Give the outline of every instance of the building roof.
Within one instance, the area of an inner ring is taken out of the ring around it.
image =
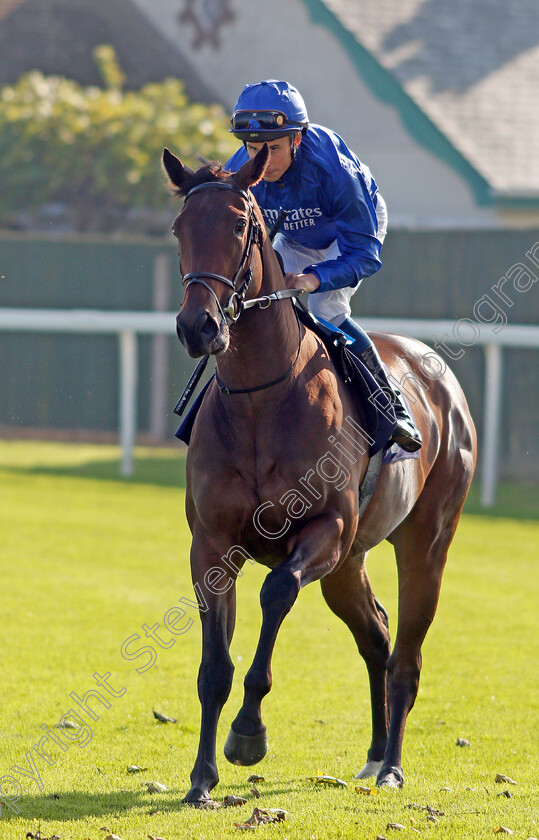
[[[404,91],[488,184],[497,198],[539,198],[539,3],[535,0],[434,0],[320,0],[342,27],[401,85]],[[307,1],[313,8],[319,0]]]
[[[131,0],[21,0],[0,0],[0,85],[13,83],[25,72],[38,69],[48,75],[61,75],[74,79],[82,84],[101,84],[101,78],[93,56],[94,47],[105,43],[113,45],[126,78],[127,88],[137,88],[146,83],[172,76],[183,79],[189,97],[197,101],[211,101],[215,98],[193,67],[152,25]]]

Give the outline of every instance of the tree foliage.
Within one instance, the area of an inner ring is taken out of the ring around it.
[[[197,167],[200,156],[225,161],[237,144],[228,133],[227,119],[221,106],[192,103],[187,99],[182,81],[172,78],[146,85],[138,91],[124,91],[124,77],[111,47],[104,45],[96,49],[95,56],[103,78],[104,87],[83,87],[71,80],[34,71],[23,76],[16,84],[2,88],[0,94],[0,225],[11,226],[18,212],[35,210],[47,203],[60,202],[68,207],[77,229],[106,229],[120,225],[131,208],[162,209],[167,206],[167,193],[160,163],[163,146],[168,146],[189,165]]]

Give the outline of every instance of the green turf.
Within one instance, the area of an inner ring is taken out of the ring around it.
[[[231,767],[222,756],[222,745],[241,700],[241,682],[254,650],[259,623],[258,593],[265,571],[249,567],[239,582],[238,619],[232,654],[237,676],[217,734],[221,782],[214,792],[217,800],[231,793],[247,795],[249,803],[241,808],[201,812],[181,806],[197,745],[199,713],[195,684],[201,645],[197,622],[168,649],[156,648],[156,661],[143,675],[136,672],[143,660],[124,660],[120,649],[129,637],[158,622],[180,597],[192,597],[188,565],[189,536],[183,509],[184,468],[180,450],[138,450],[136,475],[130,479],[118,478],[118,450],[107,447],[0,441],[0,505],[2,620],[0,631],[2,670],[0,722],[3,794],[15,793],[9,775],[23,787],[16,814],[8,807],[1,808],[0,839],[17,840],[41,827],[42,837],[103,840],[103,825],[125,840],[139,840],[151,834],[168,839],[233,837],[254,806],[283,808],[290,813],[286,822],[256,829],[267,837],[302,839],[399,837],[487,838],[502,824],[521,838],[538,837],[537,563],[539,528],[528,492],[518,504],[518,488],[509,491],[510,502],[496,511],[507,516],[479,515],[473,499],[460,524],[447,567],[438,614],[424,646],[424,665],[418,701],[408,721],[404,750],[405,788],[366,795],[357,792],[351,778],[363,764],[369,736],[369,708],[366,674],[347,629],[326,609],[317,584],[306,588],[282,627],[273,662],[274,686],[263,707],[270,745],[268,757],[255,768]],[[107,674],[118,697],[109,696],[110,708],[92,704],[99,721],[78,709],[84,728],[69,733],[74,739],[65,752],[54,746],[48,763],[36,756],[42,789],[20,770],[29,770],[27,755],[43,734],[40,725],[54,726],[63,714],[79,708],[71,696],[97,687],[92,674]],[[368,566],[376,594],[389,610],[394,634],[396,578],[391,548],[384,544],[371,553]],[[305,778],[320,771],[349,781],[346,789],[318,788]],[[265,776],[255,801],[246,780],[253,770]],[[148,795],[140,783],[151,780],[167,784],[168,793]],[[413,803],[445,812],[436,822],[426,822],[426,811],[407,807]],[[153,708],[178,718],[177,724],[159,724],[152,715]],[[516,785],[494,783],[496,772],[516,780]],[[126,773],[129,763],[148,768],[139,776]],[[471,741],[471,747],[456,747],[458,736]],[[405,825],[404,832],[386,828],[393,822]],[[512,798],[497,795],[509,789]]]

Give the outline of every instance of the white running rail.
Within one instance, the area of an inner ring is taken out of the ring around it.
[[[137,336],[141,334],[175,334],[175,312],[167,312],[32,309],[27,308],[0,308],[0,331],[71,333],[116,334],[119,340],[120,366],[120,400],[119,435],[122,452],[121,473],[128,476],[134,472],[133,453],[136,435],[136,414],[138,374],[138,359]],[[470,344],[482,346],[485,356],[485,383],[481,464],[481,505],[488,507],[494,504],[496,495],[502,392],[503,347],[539,349],[539,327],[534,325],[505,325],[496,333],[484,323],[469,322],[478,338]],[[361,325],[368,331],[386,331],[422,339],[432,344],[434,338],[442,336],[446,344],[462,344],[453,334],[456,321],[388,318],[362,318]]]

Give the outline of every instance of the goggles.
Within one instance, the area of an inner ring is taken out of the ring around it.
[[[253,111],[251,110],[240,110],[233,113],[231,120],[231,131],[261,131],[300,130],[304,126],[296,121],[290,123],[287,116],[282,111],[266,110]]]

